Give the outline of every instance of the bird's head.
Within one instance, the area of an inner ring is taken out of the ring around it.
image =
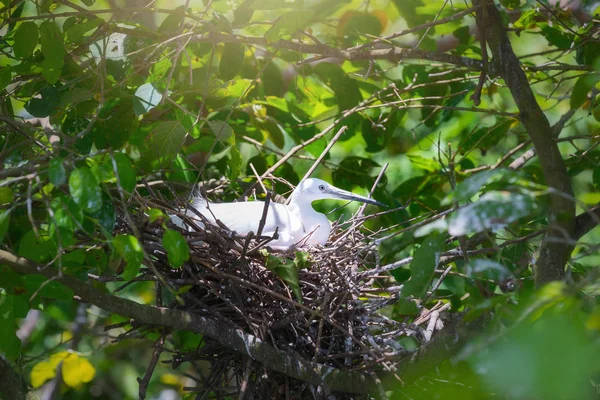
[[[373,199],[358,195],[351,192],[340,189],[320,179],[314,178],[309,178],[300,182],[292,194],[293,201],[298,202],[306,202],[310,204],[314,201],[324,199],[335,199],[357,201],[386,207],[386,205]]]

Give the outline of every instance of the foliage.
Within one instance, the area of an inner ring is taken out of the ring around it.
[[[377,370],[391,398],[533,398],[584,398],[597,389],[600,307],[597,299],[600,183],[600,28],[593,2],[506,0],[496,4],[516,55],[528,84],[517,88],[504,74],[492,50],[482,59],[482,36],[476,27],[482,7],[443,1],[399,0],[233,0],[193,1],[177,7],[165,1],[155,8],[133,7],[129,2],[86,1],[3,1],[0,10],[0,238],[4,256],[0,255],[0,353],[33,389],[61,391],[65,398],[87,398],[117,391],[125,398],[138,398],[138,383],[157,347],[180,355],[203,346],[203,338],[190,332],[151,326],[133,340],[126,333],[141,328],[109,308],[101,309],[76,301],[82,296],[67,284],[74,281],[144,305],[182,307],[185,285],[169,292],[156,273],[143,234],[145,228],[160,232],[160,249],[174,271],[186,271],[193,241],[169,222],[176,207],[185,207],[190,188],[201,181],[213,199],[232,201],[248,194],[263,199],[256,177],[269,189],[286,196],[330,143],[334,144],[313,174],[345,189],[368,193],[391,207],[377,217],[360,220],[366,240],[378,245],[378,257],[363,257],[368,270],[352,272],[370,277],[371,292],[361,296],[380,300],[377,316],[401,327],[391,341],[389,360],[399,371]],[[319,271],[307,251],[289,255],[261,253],[270,272],[289,287],[289,300],[304,304],[297,270]],[[162,391],[194,386],[188,365],[177,370],[156,362],[139,388],[156,397]],[[459,327],[454,352],[435,362],[436,370],[423,369],[450,327],[441,328],[449,319]],[[570,257],[551,284],[543,276],[545,256],[558,248],[564,244]],[[550,124],[541,140],[561,157],[546,152],[532,130],[532,116]],[[40,274],[18,274],[14,255],[38,263]],[[359,208],[354,205],[332,211],[330,220],[346,219]],[[110,325],[127,340],[112,344],[104,326]],[[520,96],[531,90],[535,99],[523,110]],[[484,328],[460,330],[474,321],[485,321]],[[556,198],[567,199],[573,210],[561,209]],[[317,211],[331,211],[332,205],[315,203]],[[344,125],[349,128],[333,143],[335,132]],[[490,25],[486,43],[497,40]],[[47,280],[46,270],[58,274]]]

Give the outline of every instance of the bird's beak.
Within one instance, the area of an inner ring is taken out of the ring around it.
[[[346,200],[362,202],[363,203],[371,204],[383,207],[389,207],[385,204],[370,198],[352,193],[352,192],[347,191],[334,187],[330,187],[329,193],[331,194],[333,198],[337,198]]]

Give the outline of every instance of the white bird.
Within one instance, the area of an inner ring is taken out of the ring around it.
[[[262,232],[262,236],[273,236],[277,230],[278,237],[267,244],[274,250],[288,250],[292,248],[318,244],[324,245],[330,237],[331,224],[325,215],[314,210],[312,206],[313,201],[324,199],[337,199],[357,201],[382,206],[386,205],[375,200],[337,188],[322,180],[314,178],[310,178],[300,182],[293,192],[288,205],[270,202],[268,208],[266,219]],[[218,220],[229,229],[241,235],[246,235],[252,232],[256,235],[264,211],[265,203],[261,201],[221,203],[209,203],[202,197],[198,196],[193,201],[191,205],[211,223],[216,225]],[[187,215],[195,219],[199,219],[193,210],[188,210]],[[174,221],[177,225],[181,226],[178,222]]]

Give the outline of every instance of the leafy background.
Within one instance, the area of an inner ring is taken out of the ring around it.
[[[341,188],[367,194],[381,170],[385,170],[372,195],[393,210],[366,222],[367,237],[378,240],[381,265],[389,265],[390,281],[374,285],[405,285],[397,302],[380,313],[399,321],[442,303],[450,320],[486,321],[484,329],[454,332],[462,339],[460,349],[434,371],[424,371],[409,360],[401,360],[407,383],[385,382],[391,398],[481,398],[495,394],[508,398],[582,398],[597,395],[599,309],[596,295],[598,275],[598,213],[590,212],[600,202],[599,93],[600,47],[596,1],[500,1],[497,6],[536,100],[554,129],[545,140],[557,142],[573,191],[562,194],[591,225],[588,233],[571,240],[573,249],[561,282],[534,282],[534,267],[552,206],[548,178],[535,153],[506,81],[492,71],[480,81],[481,39],[470,4],[422,0],[320,1],[225,0],[152,3],[105,1],[2,1],[0,73],[1,107],[0,234],[2,249],[111,292],[121,285],[90,278],[110,275],[129,282],[139,273],[144,254],[135,235],[114,235],[116,204],[130,204],[135,193],[149,197],[154,183],[167,181],[182,197],[200,180],[211,184],[219,200],[232,201],[250,189],[258,173],[268,187],[285,196],[319,157],[340,127],[347,127],[313,174]],[[127,322],[123,317],[73,301],[73,291],[40,275],[22,275],[0,263],[0,353],[32,388],[67,398],[138,398],[137,377],[143,377],[155,335],[113,344],[102,326]],[[193,384],[183,371],[159,364],[148,389],[152,397],[182,394]],[[187,246],[178,231],[168,229],[162,241],[174,269],[187,260]],[[136,282],[117,294],[145,304],[155,304],[154,286]],[[177,350],[198,346],[198,335],[175,331],[168,345]],[[399,345],[416,350],[424,340],[405,337]],[[347,216],[359,206],[353,205],[334,211],[330,219]],[[390,46],[413,51],[400,58],[388,52]],[[319,202],[316,209],[329,212],[335,205]],[[431,292],[432,286],[447,267],[448,271]],[[173,192],[157,187],[174,201]]]

